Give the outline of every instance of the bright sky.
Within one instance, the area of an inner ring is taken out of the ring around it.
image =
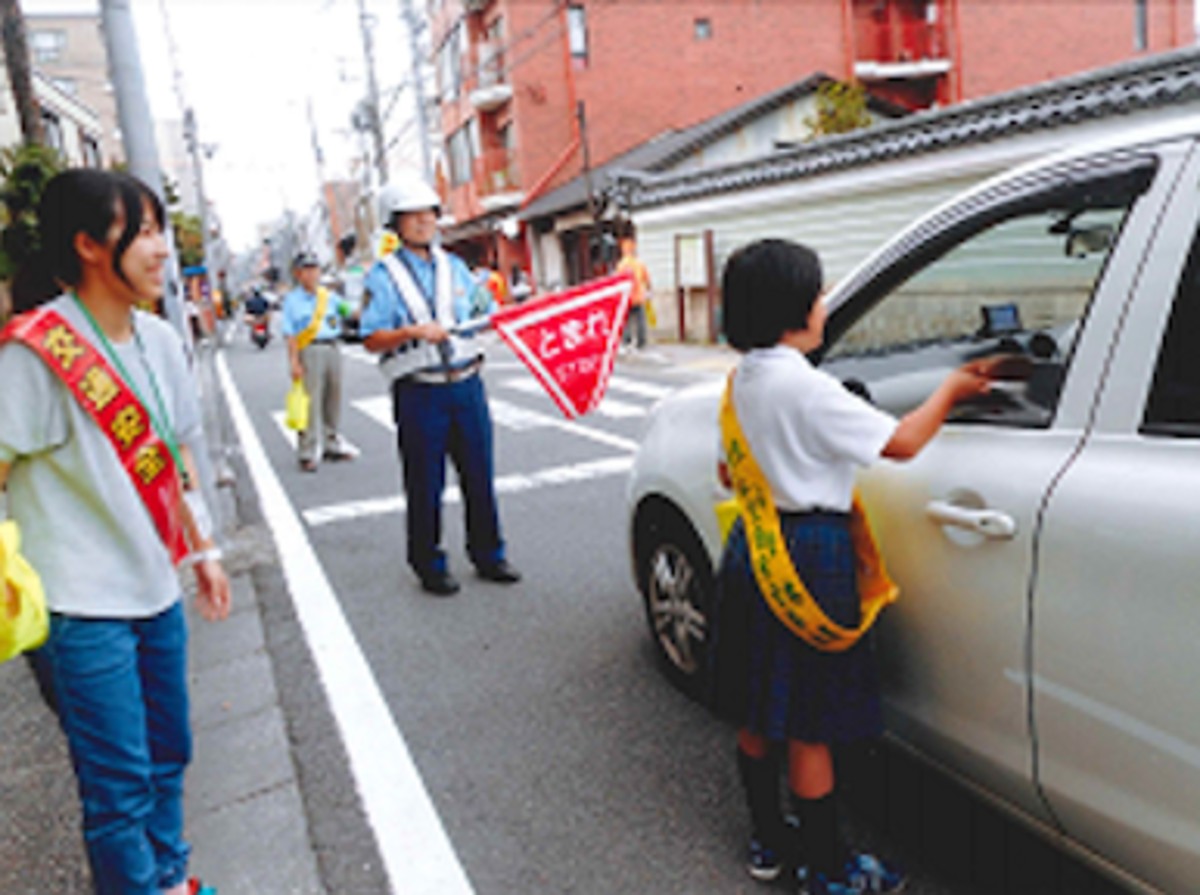
[[[366,145],[350,127],[350,113],[366,92],[364,55],[357,0],[129,0],[135,19],[149,100],[156,119],[180,119],[162,9],[178,52],[185,99],[195,108],[201,142],[217,146],[204,168],[205,187],[220,216],[227,239],[235,251],[255,244],[258,224],[277,218],[285,209],[306,210],[319,199],[317,170],[306,106],[310,99],[328,179],[359,176],[352,163]],[[367,0],[366,6],[373,19],[377,82],[385,111],[396,86],[408,80],[408,34],[400,18],[401,0]],[[416,112],[412,90],[401,90],[385,126],[385,138],[408,135],[391,154],[392,166],[406,162],[418,168],[420,162],[410,122]],[[21,0],[25,13],[98,12],[100,0]]]

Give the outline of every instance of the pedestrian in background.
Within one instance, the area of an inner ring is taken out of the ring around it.
[[[625,237],[620,242],[621,258],[617,266],[617,273],[629,273],[633,280],[633,290],[631,294],[630,308],[623,340],[627,345],[633,342],[639,350],[645,348],[648,339],[647,330],[647,304],[652,286],[647,266],[636,256],[636,245],[632,237]]]
[[[482,378],[483,350],[476,342],[452,333],[455,326],[495,309],[489,293],[478,285],[464,262],[435,245],[440,198],[430,185],[414,177],[401,177],[384,189],[380,197],[380,219],[398,235],[400,246],[375,263],[367,274],[366,285],[370,298],[360,324],[367,350],[384,354],[381,364],[390,381],[405,490],[408,562],[426,592],[449,597],[460,589],[441,546],[442,506],[447,457],[454,463],[462,492],[466,521],[468,554],[480,578],[509,585],[520,580],[520,573],[507,561],[494,488],[493,429]]]
[[[818,606],[816,618],[797,628],[763,595],[756,541],[747,532],[746,506],[729,534],[718,573],[720,605],[746,605],[747,673],[737,741],[737,762],[752,821],[747,870],[758,880],[776,879],[789,861],[801,864],[810,895],[900,891],[904,876],[873,856],[848,852],[839,834],[832,747],[879,736],[882,730],[878,676],[870,631],[835,652],[815,634],[836,625],[861,635],[860,573],[851,513],[854,472],[879,458],[908,459],[929,442],[956,401],[984,393],[989,383],[983,364],[953,371],[926,402],[899,421],[877,409],[810,364],[805,355],[822,344],[826,310],[820,299],[823,278],[817,254],[802,245],[769,239],[742,248],[730,257],[723,276],[723,328],[730,344],[744,355],[730,379],[728,399],[739,434],[723,414],[723,446],[740,492],[746,453],[757,463],[768,505],[760,509],[774,522],[776,512],[790,570],[768,572],[771,594],[805,589]],[[798,805],[804,855],[789,854],[789,836],[779,804],[779,746],[786,740],[789,787]]]
[[[51,616],[49,640],[33,657],[41,680],[52,695],[71,756],[83,809],[83,836],[97,895],[184,895],[200,888],[186,879],[190,849],[183,837],[183,776],[193,751],[188,709],[186,627],[175,563],[182,560],[196,572],[200,613],[209,620],[225,619],[230,609],[230,590],[198,483],[192,451],[202,446],[200,409],[181,341],[167,323],[135,306],[161,297],[168,254],[163,206],[148,187],[126,174],[87,169],[63,172],[47,184],[39,209],[41,255],[33,261],[32,292],[19,297],[28,313],[14,319],[0,336],[0,486],[8,488],[8,512],[22,529],[26,556],[41,575]]]
[[[312,252],[300,252],[291,265],[296,286],[284,297],[281,328],[287,340],[289,369],[292,381],[302,381],[310,399],[307,426],[298,433],[298,462],[302,471],[316,473],[320,459],[335,461],[355,459],[357,452],[339,433],[342,398],[342,361],[340,344],[342,298],[320,283],[321,275],[320,263]]]

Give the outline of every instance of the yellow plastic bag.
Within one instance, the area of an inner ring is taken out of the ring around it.
[[[645,312],[648,325],[652,329],[656,328],[658,324],[656,315],[654,302],[648,298],[645,303]]]
[[[49,633],[49,623],[42,583],[37,573],[20,553],[20,534],[15,521],[0,521],[0,661],[6,661],[24,652],[35,649],[44,643]]]
[[[309,397],[301,380],[294,380],[286,398],[286,406],[285,425],[290,429],[296,431],[304,431],[308,428],[309,406]]]

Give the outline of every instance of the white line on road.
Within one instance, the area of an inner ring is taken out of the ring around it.
[[[673,393],[678,388],[669,386],[664,386],[616,375],[612,375],[609,380],[608,387],[626,393],[657,400],[661,399]]]
[[[601,402],[593,411],[599,415],[614,418],[644,417],[647,413],[647,408],[635,405],[605,396]],[[525,393],[538,395],[544,394],[545,390],[541,384],[531,378],[507,378],[500,383],[505,387]]]
[[[218,372],[264,514],[276,540],[282,569],[343,741],[357,789],[394,893],[411,895],[469,895],[474,892],[403,739],[303,527],[258,438],[223,356],[217,355]]]
[[[626,473],[631,469],[633,456],[621,456],[546,469],[527,475],[516,474],[499,477],[494,481],[497,494],[509,494]],[[374,516],[404,512],[407,503],[401,494],[387,497],[345,502],[307,509],[302,514],[305,522],[311,527]],[[462,494],[456,485],[450,485],[445,490],[443,499],[445,503],[458,503]]]
[[[513,431],[526,431],[542,428],[554,428],[631,453],[637,450],[638,445],[635,441],[587,426],[577,421],[571,421],[537,411],[527,409],[501,399],[489,398],[489,405],[494,424]],[[352,401],[353,407],[388,429],[393,429],[391,400],[386,395]],[[282,426],[283,414],[278,413],[277,418]]]

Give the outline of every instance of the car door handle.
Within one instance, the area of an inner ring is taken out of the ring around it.
[[[926,508],[926,512],[929,517],[940,524],[953,526],[975,532],[989,538],[1002,539],[1010,539],[1015,536],[1017,529],[1016,522],[1009,515],[993,510],[970,509],[942,501],[931,501]]]

